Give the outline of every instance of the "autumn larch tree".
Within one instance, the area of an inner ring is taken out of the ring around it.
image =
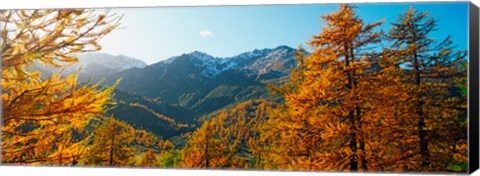
[[[135,149],[132,143],[135,138],[135,133],[133,127],[123,122],[117,120],[112,117],[108,117],[103,119],[102,123],[98,125],[95,129],[93,136],[93,141],[91,145],[89,150],[90,156],[88,159],[88,165],[103,166],[133,166],[136,162],[132,159],[135,153]]]
[[[157,159],[156,155],[153,151],[152,149],[148,149],[145,153],[140,162],[138,165],[138,166],[143,167],[158,167],[159,165],[159,163]]]
[[[76,78],[79,73],[63,77],[60,73],[54,74],[48,79],[42,79],[40,71],[28,71],[29,66],[35,63],[56,67],[61,67],[77,62],[73,54],[101,50],[97,41],[119,26],[118,16],[91,10],[72,10],[6,10],[0,12],[0,27],[1,39],[0,47],[2,62],[2,139],[1,143],[2,151],[2,162],[6,163],[27,164],[57,164],[66,163],[60,156],[65,156],[69,154],[54,155],[61,150],[72,147],[76,143],[70,134],[72,130],[83,128],[91,118],[103,114],[105,110],[104,106],[110,103],[112,88],[97,88],[99,85],[82,85],[77,83]]]
[[[465,111],[458,105],[467,104],[465,100],[457,100],[452,94],[452,89],[458,89],[457,80],[466,76],[466,70],[459,67],[466,55],[466,51],[454,51],[452,38],[448,37],[439,42],[429,36],[437,27],[435,18],[429,17],[429,12],[423,12],[410,8],[398,17],[397,21],[393,23],[391,31],[388,35],[393,44],[392,49],[390,49],[391,57],[396,58],[396,62],[402,65],[406,70],[404,76],[401,80],[408,92],[410,92],[408,99],[409,107],[413,110],[409,115],[416,120],[416,131],[417,139],[415,153],[420,155],[420,165],[413,167],[414,170],[443,170],[445,166],[445,162],[450,159],[442,157],[446,155],[444,152],[455,146],[442,146],[445,141],[442,141],[443,135],[448,134],[451,129],[447,128],[446,123],[457,117],[460,112]]]
[[[286,119],[290,117],[288,107],[282,103],[280,105],[267,111],[269,118],[262,121],[255,126],[256,130],[259,131],[259,135],[249,140],[249,145],[250,145],[256,160],[255,163],[255,167],[259,169],[295,169],[288,167],[294,149],[301,150],[301,149],[294,147],[299,145],[299,140],[292,140],[289,136],[285,136],[289,129],[283,127],[283,125],[295,123],[306,124],[305,122],[299,122],[305,120],[304,118]],[[301,44],[294,52],[296,66],[290,73],[288,81],[279,86],[273,85],[269,85],[269,88],[272,94],[279,94],[284,96],[299,93],[302,89],[302,82],[305,80],[307,68],[304,60],[307,58],[307,53]],[[302,150],[306,146],[302,145]],[[293,120],[297,120],[294,123]]]
[[[320,17],[326,22],[322,32],[307,43],[315,50],[304,60],[305,67],[298,88],[292,91],[287,91],[282,93],[285,98],[285,105],[280,107],[281,109],[271,115],[267,123],[273,130],[270,135],[272,139],[270,143],[272,148],[272,156],[279,162],[275,167],[283,169],[367,171],[367,165],[368,151],[369,134],[368,130],[370,122],[375,120],[363,114],[369,109],[364,108],[368,103],[371,89],[368,78],[372,71],[372,66],[375,59],[373,53],[368,53],[366,49],[377,44],[382,33],[373,31],[382,21],[371,24],[365,24],[354,12],[354,7],[343,3],[339,11]]]
[[[223,148],[222,149],[226,146],[220,144],[219,140],[215,138],[215,132],[217,132],[218,125],[211,121],[205,121],[202,126],[198,129],[190,136],[186,145],[182,150],[180,154],[182,159],[182,167],[195,168],[214,168],[219,167],[216,163],[212,163],[212,160],[216,161],[217,157],[223,157],[221,152],[217,149]]]
[[[406,104],[409,92],[405,89],[401,80],[405,70],[400,67],[396,59],[385,52],[381,54],[380,58],[376,63],[377,68],[375,74],[370,75],[369,79],[370,93],[366,98],[369,98],[369,102],[364,106],[369,110],[364,112],[365,116],[373,121],[368,121],[370,128],[366,129],[369,134],[375,134],[369,136],[369,147],[372,153],[369,159],[368,168],[373,171],[395,171],[399,172],[409,170],[408,166],[410,162],[417,162],[408,156],[412,155],[409,150],[411,142],[416,139],[412,134],[416,131],[411,129],[411,124],[415,123],[410,117],[409,113],[410,109]]]
[[[144,130],[135,130],[135,142],[134,140],[135,145],[142,146],[150,148],[155,147],[157,143],[158,143],[162,140],[160,140],[153,134]]]
[[[173,143],[169,140],[160,140],[157,144],[161,149],[161,155],[167,154],[165,153],[175,149],[175,147]]]
[[[260,159],[257,151],[252,144],[256,144],[254,138],[260,136],[254,127],[266,117],[266,109],[270,107],[267,102],[262,100],[251,100],[239,104],[228,110],[225,110],[205,120],[202,126],[193,133],[188,140],[185,148],[181,150],[183,167],[210,168],[231,168],[246,169],[255,166]]]

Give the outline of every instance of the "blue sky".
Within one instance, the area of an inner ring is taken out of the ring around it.
[[[317,4],[313,5],[280,5],[258,6],[221,6],[199,7],[172,7],[115,9],[111,11],[123,15],[122,28],[114,31],[100,41],[103,47],[102,52],[118,55],[122,54],[134,57],[142,60],[149,64],[157,62],[168,58],[197,50],[219,57],[228,57],[256,49],[271,48],[281,45],[286,45],[296,48],[299,44],[303,44],[321,31],[323,24],[319,16],[339,10],[337,4]],[[353,4],[358,7],[355,12],[368,24],[382,19],[386,20],[380,29],[389,30],[391,22],[395,21],[398,15],[411,6],[421,11],[429,11],[432,17],[439,19],[438,26],[439,30],[432,33],[431,37],[441,40],[448,35],[452,36],[459,49],[466,49],[468,40],[468,2],[454,2],[432,3],[422,2],[420,3],[375,3]]]

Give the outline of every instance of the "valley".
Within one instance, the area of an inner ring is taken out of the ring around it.
[[[228,58],[217,58],[198,51],[172,57],[163,61],[149,65],[139,63],[137,59],[122,56],[121,64],[128,67],[116,67],[109,62],[120,57],[102,53],[92,53],[79,55],[79,63],[67,69],[66,73],[72,73],[80,69],[79,81],[85,83],[92,83],[101,82],[105,86],[112,86],[117,80],[121,80],[114,92],[114,100],[116,104],[107,114],[111,115],[120,120],[124,121],[137,128],[146,130],[166,139],[177,136],[183,133],[195,130],[195,126],[201,125],[201,118],[223,109],[245,101],[257,99],[269,99],[273,101],[280,101],[280,96],[271,96],[266,85],[273,84],[278,85],[284,81],[295,66],[293,53],[295,49],[285,46],[280,46],[275,48],[250,51]],[[106,59],[105,61],[92,63],[91,59],[102,55],[98,60]],[[157,117],[159,115],[171,118],[173,122]]]

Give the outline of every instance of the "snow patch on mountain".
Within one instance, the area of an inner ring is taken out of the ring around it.
[[[202,69],[202,74],[207,77],[214,77],[222,73],[227,70],[255,70],[260,73],[264,73],[267,72],[277,64],[286,62],[285,60],[293,59],[291,53],[295,50],[287,46],[280,46],[273,49],[256,49],[250,52],[245,52],[235,56],[222,58],[212,56],[208,54],[198,51],[196,51],[186,54],[191,59],[193,63],[196,68]],[[176,56],[160,62],[160,64],[168,65],[181,56]]]
[[[199,62],[194,63],[195,67],[202,69],[203,69],[202,74],[205,76],[210,77],[215,76],[225,71],[226,70],[234,68],[237,64],[236,63],[228,62],[230,61],[226,58],[222,58],[214,57],[205,53],[197,51],[187,54],[188,55],[193,58],[198,60]]]

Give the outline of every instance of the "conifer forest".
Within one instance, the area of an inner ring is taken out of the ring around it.
[[[81,9],[43,10],[0,10],[1,56],[2,62],[1,165],[93,167],[184,168],[208,169],[367,172],[464,172],[468,170],[467,109],[467,73],[468,63],[467,50],[456,47],[456,42],[446,33],[443,38],[431,37],[431,33],[438,31],[437,18],[428,12],[411,7],[396,15],[396,19],[387,23],[379,16],[377,21],[368,23],[356,12],[359,8],[351,4],[339,4],[333,12],[318,15],[320,29],[295,49],[284,46],[267,50],[256,50],[239,58],[238,64],[245,63],[247,69],[225,69],[220,72],[200,70],[192,59],[213,59],[200,52],[186,54],[165,62],[118,72],[104,72],[99,76],[82,74],[87,67],[67,70],[80,61],[79,55],[102,51],[101,39],[122,28],[122,15],[105,10]],[[156,82],[149,80],[162,76]],[[268,61],[269,67],[260,64]]]

